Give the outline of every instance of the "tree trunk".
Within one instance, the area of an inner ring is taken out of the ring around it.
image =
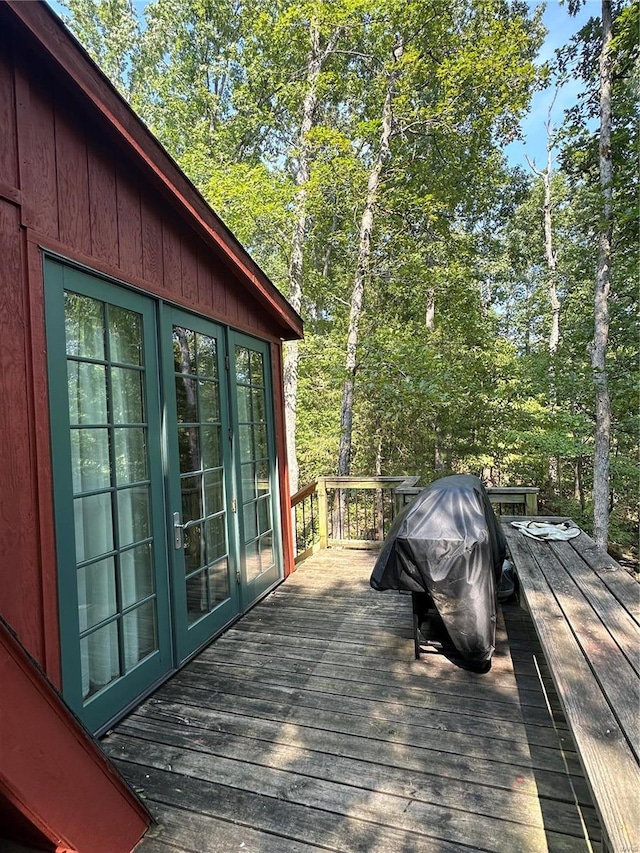
[[[435,297],[433,289],[429,288],[427,292],[426,305],[425,320],[426,330],[431,333],[435,328]]]
[[[303,105],[298,148],[297,168],[295,174],[296,192],[294,198],[295,221],[293,229],[288,277],[289,281],[289,301],[296,311],[300,312],[302,301],[304,243],[307,224],[307,187],[310,175],[311,154],[309,140],[309,134],[312,128],[317,104],[317,90],[319,77],[325,60],[335,48],[340,33],[339,29],[335,31],[324,49],[320,49],[320,35],[317,21],[313,17],[309,24],[310,48],[307,55],[306,76],[306,92]],[[285,346],[283,369],[287,452],[291,493],[295,494],[298,489],[299,470],[297,457],[296,436],[299,351],[298,342],[294,341]]]
[[[609,523],[609,463],[611,420],[611,410],[606,371],[606,356],[609,327],[608,300],[610,288],[611,262],[612,204],[611,103],[611,85],[613,58],[611,47],[612,35],[611,0],[602,0],[602,44],[599,62],[600,113],[599,154],[600,187],[603,201],[594,304],[595,310],[594,333],[591,352],[591,359],[595,390],[595,430],[593,494],[594,502],[594,536],[596,543],[603,548],[607,547]]]
[[[367,278],[371,247],[371,236],[382,169],[389,156],[393,119],[392,109],[394,89],[399,72],[395,69],[389,75],[382,114],[382,129],[377,156],[369,174],[366,199],[359,230],[359,247],[351,300],[345,369],[346,374],[344,382],[341,408],[340,437],[337,472],[339,477],[350,475],[355,379],[357,368],[357,355],[359,324],[362,311],[365,282]]]
[[[557,294],[557,255],[553,245],[552,201],[551,184],[553,163],[552,148],[552,133],[551,114],[555,100],[555,95],[549,109],[545,126],[547,137],[547,163],[545,169],[539,171],[529,159],[530,168],[541,178],[543,189],[543,211],[544,249],[546,268],[547,290],[551,312],[551,319],[548,344],[549,356],[549,404],[551,411],[555,410],[557,401],[556,372],[556,358],[560,335],[560,314],[561,304]],[[548,471],[550,483],[555,494],[560,494],[559,477],[560,458],[553,456],[548,460]]]
[[[550,125],[548,125],[547,167],[542,174],[544,193],[543,213],[545,242],[545,256],[547,267],[547,288],[551,312],[551,325],[549,335],[549,404],[552,411],[556,408],[557,395],[556,384],[556,366],[555,362],[559,339],[560,302],[557,295],[556,276],[556,253],[553,247],[551,183],[552,165],[552,155],[550,137]],[[556,456],[552,456],[549,460],[548,470],[552,488],[556,495],[560,493],[559,475],[560,459]]]

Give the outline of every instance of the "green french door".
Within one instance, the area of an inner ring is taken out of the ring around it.
[[[175,629],[178,657],[181,662],[267,591],[281,576],[281,545],[275,533],[278,500],[271,408],[272,397],[267,345],[176,309],[164,308],[162,340],[172,344],[164,347],[164,373],[168,419],[168,489],[171,519]]]
[[[224,329],[206,320],[196,318],[174,309],[165,308],[162,342],[171,342],[171,347],[164,346],[164,370],[167,406],[168,484],[174,587],[174,609],[176,620],[176,642],[178,658],[181,662],[241,612],[240,588],[237,579],[240,563],[233,513],[235,507],[230,419]]]
[[[172,669],[172,654],[161,438],[161,404],[159,392],[154,302],[46,258],[45,269],[50,406],[63,688],[64,697],[92,731],[100,728]]]
[[[267,591],[281,576],[279,506],[277,495],[277,477],[271,409],[272,392],[268,346],[263,342],[235,332],[229,333],[232,415],[235,426],[233,435],[240,552],[242,556],[241,587],[245,608]]]
[[[125,711],[273,586],[282,576],[269,352],[267,344],[48,258],[45,262],[47,330],[63,684],[64,697],[92,730],[99,731]]]

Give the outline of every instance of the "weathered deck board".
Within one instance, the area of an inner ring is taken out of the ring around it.
[[[595,850],[599,850],[597,826],[571,741],[546,680],[539,650],[532,646],[531,626],[514,606],[505,615],[514,641],[513,659],[501,624],[493,667],[485,676],[464,671],[438,653],[414,660],[410,597],[373,592],[367,583],[375,556],[369,552],[325,551],[302,564],[290,579],[161,688],[102,741],[126,777],[144,796],[158,823],[141,843],[139,853],[229,851],[264,853],[323,850],[370,853],[502,851],[508,853],[589,851],[585,823]]]

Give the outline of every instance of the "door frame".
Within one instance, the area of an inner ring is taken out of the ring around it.
[[[272,377],[271,350],[268,342],[228,327],[228,356],[230,361],[229,380],[230,385],[231,419],[234,436],[234,464],[235,494],[238,508],[237,521],[241,556],[241,600],[242,612],[245,613],[284,579],[284,565],[280,503],[280,486],[275,436],[275,415]],[[236,373],[236,346],[242,346],[261,353],[263,357],[267,443],[269,458],[269,470],[271,485],[271,505],[273,538],[274,568],[268,572],[264,578],[260,576],[251,581],[247,579],[245,544],[242,535],[245,524],[242,497],[242,481],[238,431],[239,419],[235,377]]]
[[[52,252],[43,249],[43,274],[52,470],[62,687],[65,700],[91,730],[99,735],[139,703],[198,652],[284,580],[283,532],[280,501],[281,495],[277,449],[271,341],[244,333],[226,324]],[[156,592],[158,604],[158,650],[120,678],[107,685],[85,703],[83,699],[75,552],[69,411],[60,402],[68,398],[64,325],[64,291],[77,289],[64,283],[67,270],[88,285],[87,295],[110,304],[121,304],[143,315],[146,333],[144,338],[147,406],[158,415],[149,419],[149,463],[163,474],[152,479],[152,526],[157,563]],[[172,558],[173,534],[170,476],[170,438],[168,433],[166,364],[168,345],[165,330],[177,313],[190,323],[219,330],[226,359],[220,382],[227,396],[227,422],[237,440],[238,410],[233,371],[236,343],[263,352],[268,447],[270,462],[272,523],[275,570],[259,583],[247,582],[242,532],[240,462],[234,446],[229,452],[230,476],[225,479],[225,495],[228,501],[237,500],[238,513],[230,513],[231,502],[227,504],[228,526],[233,525],[240,563],[235,566],[242,582],[235,584],[238,604],[211,632],[204,632],[188,651],[178,643],[175,619],[176,581]],[[161,618],[167,630],[160,629]]]
[[[174,643],[177,667],[181,665],[240,615],[242,611],[239,586],[236,582],[238,551],[237,527],[232,519],[232,504],[234,496],[233,460],[229,437],[231,418],[228,385],[226,327],[203,316],[163,303],[160,307],[160,321],[159,325],[164,411],[163,425],[169,571],[172,587],[172,610],[174,622]],[[224,475],[225,517],[226,521],[229,587],[229,597],[223,602],[191,626],[187,624],[186,586],[184,582],[184,562],[177,555],[180,551],[174,544],[174,512],[179,511],[182,521],[177,412],[172,340],[173,328],[178,322],[197,333],[216,337],[219,398],[221,413],[221,446]]]
[[[46,254],[43,260],[47,341],[54,518],[56,533],[57,578],[61,657],[62,688],[65,700],[91,730],[100,730],[170,673],[173,667],[172,634],[167,567],[167,552],[161,436],[161,402],[156,378],[158,374],[157,341],[157,314],[153,299],[137,291],[120,287],[117,283]],[[145,399],[147,423],[149,475],[151,499],[151,527],[154,549],[154,582],[157,605],[157,635],[158,649],[126,673],[85,701],[82,694],[82,674],[75,538],[73,518],[73,491],[69,409],[62,403],[68,399],[64,293],[67,289],[106,303],[126,308],[142,315],[145,374]],[[65,282],[67,275],[76,281]]]

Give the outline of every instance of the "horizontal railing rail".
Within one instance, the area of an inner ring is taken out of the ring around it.
[[[320,547],[320,541],[318,480],[316,480],[299,490],[291,499],[294,530],[294,560],[296,564],[305,559]]]
[[[300,562],[318,549],[330,547],[355,548],[378,548],[386,536],[395,516],[423,489],[418,485],[419,477],[415,476],[375,477],[321,477],[299,490],[291,499],[295,538],[295,563]],[[497,515],[537,515],[539,488],[535,487],[516,486],[512,487],[491,487],[486,490]]]

